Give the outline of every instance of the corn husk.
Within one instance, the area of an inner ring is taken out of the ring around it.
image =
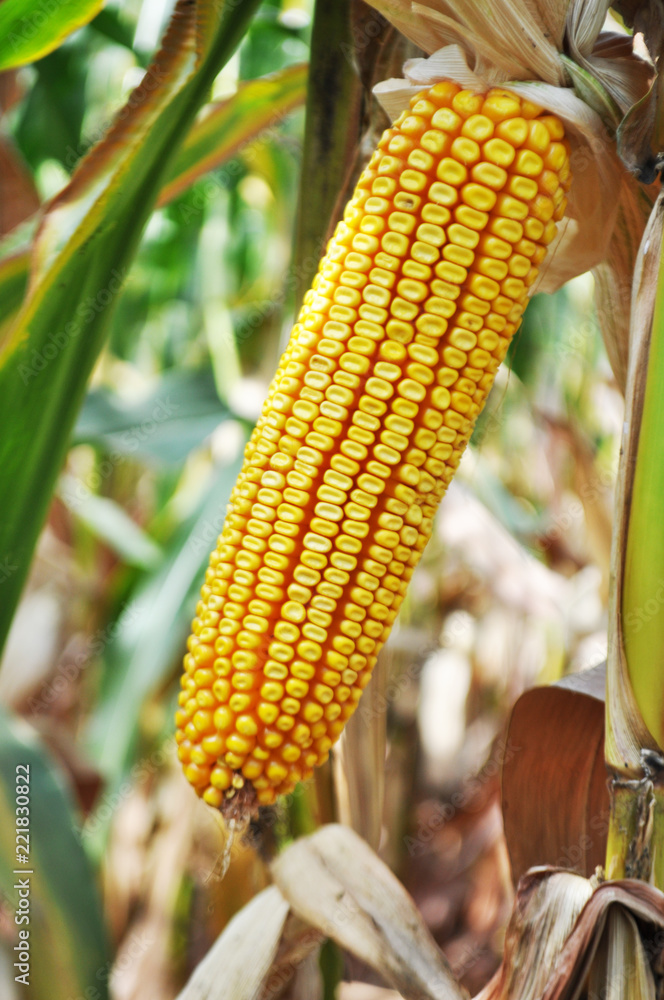
[[[652,201],[638,190],[619,159],[615,139],[616,129],[626,112],[647,94],[654,72],[651,65],[633,52],[631,38],[624,33],[602,30],[609,4],[577,0],[427,0],[423,4],[406,0],[369,0],[379,10],[429,55],[405,62],[403,78],[386,80],[373,89],[392,119],[397,117],[416,93],[445,78],[470,89],[483,90],[498,84],[554,113],[564,121],[571,148],[572,181],[567,212],[531,292],[556,290],[566,281],[590,269],[598,268],[597,289],[599,318],[613,370],[621,389],[625,387],[629,333],[629,292],[636,254]]]
[[[294,914],[372,967],[407,1000],[467,1000],[467,994],[455,981],[449,965],[435,943],[413,901],[396,877],[359,836],[347,827],[332,823],[297,841],[281,853],[272,865],[272,872],[277,886],[289,903]]]
[[[576,1000],[581,995],[618,1000],[654,1000],[656,994],[652,964],[658,961],[658,949],[653,946],[661,934],[664,917],[664,897],[659,890],[635,880],[602,883],[553,868],[534,868],[520,881],[506,935],[503,961],[497,973],[474,1000]]]

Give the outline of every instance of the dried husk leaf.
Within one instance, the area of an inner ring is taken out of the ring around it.
[[[368,1],[429,55],[446,45],[461,43],[473,57],[472,68],[491,85],[509,80],[525,80],[536,79],[559,85],[565,83],[565,71],[558,55],[564,32],[567,1],[548,3],[544,0],[451,0],[426,0],[422,4],[405,0],[370,0]]]
[[[628,530],[635,470],[648,367],[648,361],[664,222],[664,197],[660,196],[655,204],[637,257],[632,296],[629,367],[627,379],[626,412],[621,444],[621,457],[619,466],[612,565],[612,584],[609,607],[609,637],[607,671],[607,716],[606,755],[607,763],[614,771],[628,778],[638,778],[642,776],[641,749],[659,750],[658,745],[644,723],[632,689],[624,647],[622,601]]]
[[[575,32],[573,30],[570,35],[574,61],[598,81],[623,115],[648,92],[653,76],[653,69],[652,65],[634,54],[632,47],[632,37],[614,32],[600,32],[590,52],[584,52],[579,48],[574,49]],[[570,64],[567,59],[564,63],[569,72]]]
[[[606,256],[617,215],[623,169],[615,151],[615,144],[607,142],[604,126],[600,118],[569,89],[538,82],[518,83],[502,81],[502,86],[558,115],[564,121],[571,147],[572,185],[569,193],[566,217],[558,226],[558,234],[551,245],[532,291],[554,291],[566,281],[600,263]],[[465,51],[459,46],[451,45],[437,52],[428,59],[409,60],[404,66],[405,80],[390,80],[378,85],[375,92],[391,118],[397,117],[411,97],[437,80],[450,79],[469,89],[484,90],[492,83],[469,68]]]
[[[597,315],[611,366],[620,390],[624,393],[626,388],[629,346],[629,338],[632,283],[639,248],[656,193],[645,188],[627,173],[623,173],[615,225],[608,246],[605,260],[593,269]]]
[[[387,749],[387,738],[385,689],[387,681],[387,659],[385,653],[379,659],[374,669],[370,683],[364,693],[361,707],[350,719],[343,732],[333,763],[339,821],[356,831],[374,850],[378,849],[381,836],[385,788],[385,761]]]
[[[433,940],[412,900],[396,877],[357,834],[342,825],[330,824],[291,845],[273,862],[272,869],[276,884],[299,917],[371,966],[407,1000],[460,1000],[467,995],[456,983],[447,962]]]
[[[572,184],[567,213],[531,293],[556,290],[567,280],[592,268],[598,269],[598,298],[603,335],[618,384],[624,388],[628,345],[629,296],[622,291],[631,278],[635,250],[647,220],[635,191],[617,154],[615,134],[622,116],[647,94],[653,75],[653,67],[633,52],[631,37],[616,31],[601,32],[609,3],[586,0],[502,0],[495,2],[428,0],[423,4],[404,0],[369,0],[431,56],[427,59],[411,60],[404,65],[404,79],[385,81],[374,89],[392,120],[399,116],[411,97],[440,79],[450,79],[465,87],[480,90],[498,84],[530,99],[559,116],[564,121],[572,149]]]
[[[648,954],[656,960],[661,952],[661,934],[664,927],[664,897],[660,891],[642,881],[632,880],[621,880],[602,883],[594,892],[579,916],[550,975],[546,987],[541,995],[541,1000],[576,1000],[587,981],[589,972],[596,960],[601,974],[608,950],[613,946],[617,951],[608,957],[607,972],[617,974],[612,983],[606,979],[600,983],[600,991],[589,996],[608,996],[607,989],[619,987],[619,996],[650,997],[649,984]],[[611,933],[610,926],[606,951],[599,950],[611,913],[617,909],[627,918],[627,922],[618,922]],[[637,938],[633,935],[637,922],[639,930]],[[641,995],[636,991],[637,987],[645,990]]]
[[[633,104],[619,125],[617,131],[618,150],[622,161],[633,175],[647,183],[655,181],[657,161],[652,145],[657,113],[660,84],[656,79],[646,94]]]
[[[511,713],[506,742],[516,750],[503,762],[501,787],[504,828],[514,883],[534,866],[548,865],[570,869],[589,878],[604,861],[608,826],[609,802],[604,755],[604,720],[605,664],[564,679],[560,684],[527,690],[517,701]]]
[[[579,915],[592,895],[592,883],[579,875],[553,869],[537,868],[527,873],[520,881],[506,934],[502,964],[493,978],[474,1000],[539,1000]]]
[[[589,996],[600,996],[608,1000],[621,1000],[628,985],[630,996],[636,1000],[655,1000],[656,994],[653,972],[648,962],[636,922],[632,915],[616,905],[608,910],[607,924],[590,971],[589,982]]]
[[[506,936],[501,968],[474,1000],[577,1000],[582,995],[618,1000],[620,996],[634,1000],[654,1000],[654,972],[661,976],[662,930],[664,926],[664,894],[640,880],[601,882],[551,868],[533,868],[520,880]]]
[[[259,1000],[263,986],[269,978],[289,914],[289,905],[276,887],[271,886],[257,895],[232,919],[206,956],[199,964],[176,1000]]]

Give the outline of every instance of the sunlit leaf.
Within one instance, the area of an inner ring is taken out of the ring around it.
[[[181,194],[207,173],[223,164],[263,132],[269,136],[274,128],[278,127],[292,110],[304,103],[307,84],[307,65],[298,64],[266,77],[242,84],[237,93],[227,100],[210,106],[203,117],[191,129],[178,156],[168,172],[158,200],[158,205],[165,205]],[[23,239],[23,250],[13,248],[4,255],[0,244],[0,323],[18,309],[25,292],[30,265],[30,252],[31,240]],[[28,234],[34,235],[37,220],[35,216]]]
[[[169,172],[159,198],[159,204],[163,205],[175,198],[202,176],[222,164],[260,133],[267,129],[267,135],[281,124],[292,110],[305,102],[307,82],[307,65],[297,64],[272,75],[241,84],[237,93],[230,98],[211,106],[191,130]]]
[[[664,617],[661,612],[664,604],[664,533],[661,529],[661,498],[664,485],[664,457],[662,451],[662,420],[664,401],[664,257],[657,243],[663,237],[653,233],[653,245],[642,249],[651,259],[659,253],[660,259],[652,325],[647,352],[647,365],[643,365],[637,377],[640,383],[627,399],[636,403],[627,413],[638,427],[638,443],[633,470],[630,470],[628,527],[624,559],[622,604],[623,634],[626,660],[633,692],[644,722],[661,750],[664,746],[664,686],[662,682],[661,661],[664,650]]]
[[[31,728],[0,711],[0,885],[13,911],[19,904],[18,884],[26,879],[29,886],[29,923],[18,924],[15,930],[29,929],[30,960],[29,991],[30,1000],[60,1000],[87,995],[90,989],[99,1000],[107,998],[109,958],[100,905],[91,868],[76,833],[76,824],[70,792]],[[29,812],[20,814],[29,818],[29,864],[21,864],[16,839],[17,791],[28,787]],[[29,784],[24,781],[27,767],[29,771]]]
[[[4,583],[0,628],[0,643],[5,637],[15,608],[90,373],[104,341],[112,304],[118,296],[145,224],[171,160],[208,95],[213,79],[238,45],[259,0],[219,3],[208,0],[179,0],[161,50],[104,139],[81,162],[71,182],[51,204],[42,223],[34,249],[28,295],[0,351],[0,422],[13,430],[0,443],[0,506],[4,512],[0,528],[0,552],[16,569]]]
[[[43,57],[56,48],[75,30],[90,22],[103,7],[104,0],[46,0],[36,4],[31,0],[5,0],[0,5],[0,71],[32,62]]]

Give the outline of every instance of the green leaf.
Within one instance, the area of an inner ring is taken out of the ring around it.
[[[209,105],[204,115],[191,129],[175,161],[169,168],[157,205],[165,205],[180,195],[204,175],[222,165],[263,132],[278,127],[290,112],[305,102],[308,66],[299,63],[272,75],[242,84],[237,93],[225,101]],[[19,246],[0,244],[0,323],[17,311],[25,293],[30,264],[30,247],[38,219],[34,217],[23,229]]]
[[[224,101],[211,105],[204,115],[191,130],[171,168],[159,198],[159,205],[166,204],[189,187],[200,177],[219,166],[266,129],[272,130],[279,126],[291,111],[304,103],[306,96],[308,66],[299,63],[271,75],[241,84],[236,94]]]
[[[17,883],[25,878],[29,883],[29,922],[17,925],[16,930],[29,930],[30,970],[29,1000],[60,1000],[93,994],[100,1000],[106,999],[110,959],[94,877],[78,836],[71,793],[31,728],[0,710],[0,887],[13,910],[19,904]],[[29,864],[17,863],[16,824],[17,779],[25,776],[24,766],[29,768],[29,785],[21,783],[18,788],[29,787]]]
[[[197,0],[179,0],[160,51],[106,136],[82,161],[68,186],[54,199],[45,215],[33,251],[29,290],[25,301],[0,350],[0,424],[6,429],[0,441],[0,557],[17,568],[4,583],[0,613],[0,645],[4,642],[84,393],[86,382],[104,343],[112,304],[117,297],[170,162],[203,103],[216,76],[236,48],[258,4],[258,0]]]
[[[137,525],[121,506],[112,499],[97,495],[89,490],[83,483],[71,476],[63,476],[60,483],[59,495],[69,510],[97,537],[103,541],[129,565],[145,569],[155,568],[162,556],[162,552],[158,544],[142,529]]]
[[[19,308],[25,294],[29,269],[29,263],[30,255],[28,249],[0,260],[0,324],[8,320]]]
[[[104,0],[37,0],[5,0],[0,5],[0,71],[29,63],[41,58],[58,47],[68,35],[92,20],[103,7]]]
[[[181,658],[209,554],[223,525],[226,502],[241,467],[241,457],[231,466],[224,467],[216,473],[198,509],[174,537],[159,571],[143,580],[123,610],[105,653],[105,677],[97,710],[92,720],[90,738],[92,752],[99,766],[111,783],[118,780],[127,766],[136,741],[139,718],[146,697],[162,684]]]
[[[38,213],[17,227],[0,241],[0,348],[3,340],[2,326],[16,313],[25,295],[30,265],[30,252],[40,217]]]
[[[72,444],[90,443],[105,449],[115,461],[131,457],[175,465],[181,464],[190,452],[201,445],[204,441],[229,414],[229,410],[220,403],[211,369],[199,371],[175,371],[162,377],[150,396],[141,402],[128,405],[119,396],[104,389],[96,389],[88,393],[75,426]]]
[[[362,87],[353,66],[354,45],[351,24],[351,0],[338,0],[334,5],[324,0],[317,0],[312,32],[310,65],[295,250],[297,285],[297,302],[301,301],[316,271],[331,225],[342,206],[338,204],[358,148],[360,123],[359,109],[362,95]]]

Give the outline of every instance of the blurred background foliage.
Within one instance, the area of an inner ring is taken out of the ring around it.
[[[210,810],[192,795],[175,761],[172,719],[183,647],[203,573],[246,440],[292,323],[298,274],[292,259],[305,112],[303,106],[275,120],[224,162],[152,215],[114,312],[109,341],[96,367],[0,667],[0,699],[9,713],[0,764],[14,733],[42,765],[44,786],[57,800],[62,830],[74,831],[83,853],[72,869],[68,901],[54,899],[54,953],[71,932],[70,904],[96,910],[98,927],[96,995],[131,1000],[149,991],[151,1000],[170,1000],[234,912],[267,882],[260,851],[236,844],[229,870],[222,879],[220,831]],[[535,297],[438,519],[436,531],[350,736],[360,748],[370,733],[386,728],[385,761],[380,774],[346,751],[332,769],[281,810],[262,840],[284,840],[324,819],[348,816],[354,806],[343,798],[343,767],[366,768],[381,852],[404,881],[465,985],[477,990],[495,968],[512,893],[501,829],[495,756],[508,711],[523,689],[597,663],[604,657],[612,492],[623,409],[598,334],[591,277],[583,276],[553,297]],[[0,77],[3,118],[1,201],[19,207],[0,216],[6,233],[62,188],[82,154],[97,140],[140,78],[171,14],[169,0],[128,0],[109,4],[87,25],[38,62]],[[264,0],[238,52],[216,78],[211,100],[234,94],[241,83],[309,61],[313,0]],[[24,994],[12,976],[13,900],[6,896],[0,907],[0,993],[9,1000]],[[49,814],[34,813],[35,843],[49,841]],[[0,839],[3,870],[12,865],[13,838]],[[31,997],[50,996],[36,978]],[[370,975],[350,966],[344,978]],[[62,833],[61,857],[73,856]],[[79,865],[89,865],[88,890]]]

